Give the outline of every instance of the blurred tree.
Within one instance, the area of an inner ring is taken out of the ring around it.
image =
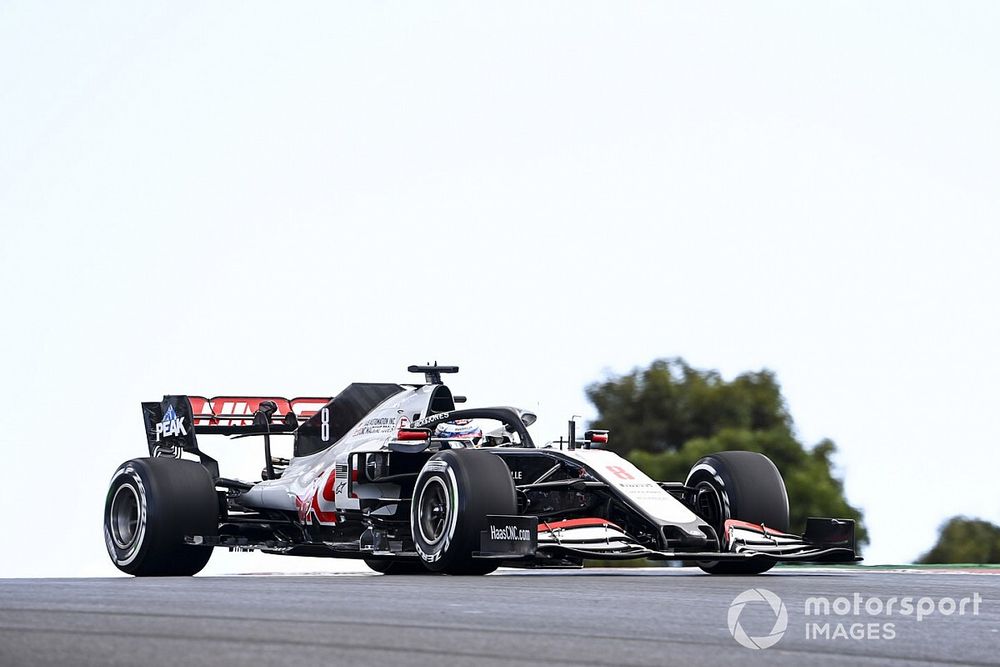
[[[680,358],[656,360],[647,368],[592,384],[585,391],[600,414],[592,427],[611,430],[610,446],[625,456],[652,477],[659,480],[684,480],[690,468],[698,458],[711,453],[729,450],[757,451],[768,456],[782,472],[787,488],[793,530],[802,530],[808,516],[856,519],[859,545],[868,542],[862,511],[847,503],[842,482],[833,473],[834,443],[827,439],[808,449],[796,438],[793,422],[774,374],[766,370],[744,373],[727,383],[718,372],[694,369]]]
[[[710,437],[726,428],[754,431],[780,430],[791,434],[792,420],[786,410],[777,380],[769,370],[742,374],[731,382],[724,381],[717,371],[704,371],[691,368],[682,358],[655,360],[649,368],[590,385],[586,390],[587,396],[600,412],[599,427],[612,429],[616,443],[624,450],[675,451],[692,439]]]
[[[919,559],[919,563],[956,563],[993,564],[1000,563],[1000,527],[987,521],[960,516],[955,516],[946,521],[941,527],[938,540],[934,547]]]

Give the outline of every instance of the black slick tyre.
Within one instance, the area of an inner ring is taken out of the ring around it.
[[[732,451],[709,455],[698,460],[690,471],[685,484],[696,491],[696,512],[714,528],[723,540],[725,520],[734,519],[762,525],[781,532],[789,531],[789,512],[787,494],[781,474],[770,459],[756,452]],[[772,568],[775,563],[769,559],[755,558],[743,561],[724,561],[698,562],[699,567],[710,574],[760,574]]]
[[[476,450],[446,450],[435,454],[423,467],[415,484],[411,512],[411,527],[414,544],[424,566],[429,570],[457,575],[481,575],[494,571],[500,564],[494,560],[473,558],[471,554],[479,549],[481,531],[486,529],[486,515],[516,515],[516,495],[510,472],[501,458],[488,452]]]
[[[119,570],[135,576],[191,576],[202,570],[211,556],[212,546],[185,544],[185,536],[216,536],[218,532],[219,502],[213,480],[202,464],[193,461],[165,458],[141,458],[124,462],[113,475],[107,496],[104,512],[104,530],[106,546],[112,561]]]

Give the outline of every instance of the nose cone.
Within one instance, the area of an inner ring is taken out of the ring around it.
[[[719,541],[713,529],[706,524],[695,522],[683,525],[673,525],[663,526],[661,530],[661,549],[668,550],[715,551],[719,550]]]

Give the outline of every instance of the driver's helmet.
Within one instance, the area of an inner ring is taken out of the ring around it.
[[[441,423],[436,427],[435,434],[435,438],[453,439],[472,440],[477,443],[483,434],[481,428],[473,423],[472,419],[457,419],[452,421]]]
[[[513,431],[508,429],[505,425],[501,424],[492,430],[485,432],[480,445],[484,447],[505,446],[510,446],[514,444],[512,436]]]

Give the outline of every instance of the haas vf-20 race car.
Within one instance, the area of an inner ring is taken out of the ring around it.
[[[788,502],[782,477],[772,462],[761,454],[739,451],[719,453],[699,459],[683,482],[655,482],[625,459],[606,449],[609,433],[591,429],[578,438],[572,421],[564,438],[538,446],[528,431],[536,415],[513,407],[466,408],[442,381],[442,374],[458,372],[457,366],[411,366],[408,371],[426,374],[423,384],[354,383],[332,398],[203,397],[174,395],[142,404],[150,457],[126,461],[114,473],[106,500],[103,529],[110,558],[119,569],[135,576],[194,575],[206,565],[215,547],[275,554],[361,558],[378,573],[487,574],[501,565],[520,567],[579,567],[586,560],[650,559],[695,562],[708,573],[757,574],[780,562],[856,562],[853,521],[810,517],[802,535],[790,534]],[[218,462],[200,449],[197,436],[213,434],[263,439],[264,465],[258,482],[221,477]],[[272,456],[271,439],[280,435],[294,438],[291,458]]]

